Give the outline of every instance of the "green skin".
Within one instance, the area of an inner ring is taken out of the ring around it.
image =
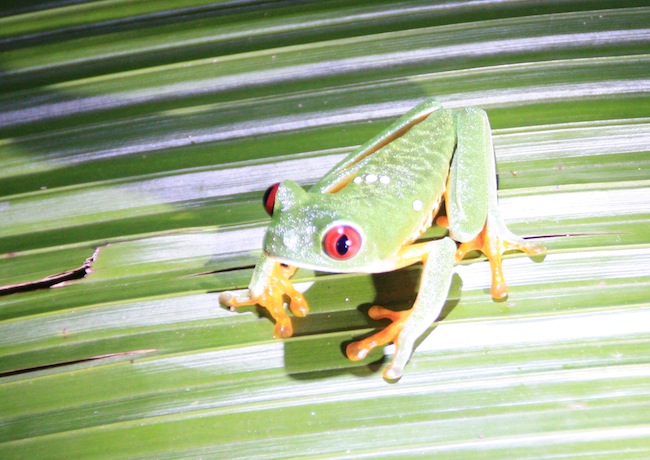
[[[494,289],[501,279],[501,253],[513,249],[523,250],[530,254],[540,253],[544,248],[526,243],[508,230],[498,212],[495,163],[489,121],[484,110],[472,108],[458,110],[444,109],[431,98],[408,112],[387,129],[360,147],[336,166],[307,192],[291,181],[282,182],[277,191],[272,219],[265,236],[262,257],[252,277],[248,293],[235,297],[229,293],[222,295],[221,302],[232,307],[255,303],[267,307],[276,321],[276,336],[290,336],[292,330],[279,306],[269,307],[268,293],[274,290],[276,304],[284,294],[291,298],[291,311],[300,316],[307,314],[307,304],[292,288],[288,280],[294,270],[289,269],[285,275],[276,278],[278,263],[328,272],[354,272],[371,273],[391,271],[418,262],[424,263],[418,297],[408,315],[395,314],[379,307],[374,317],[394,319],[395,330],[380,338],[379,342],[395,341],[397,351],[383,375],[390,380],[398,379],[411,355],[416,341],[437,319],[447,297],[455,262],[465,253],[458,254],[456,242],[470,244],[484,232],[491,242],[503,243],[498,255],[487,253],[498,281],[493,279],[493,297],[506,296],[505,286]],[[324,250],[323,237],[333,226],[346,225],[357,230],[361,237],[361,246],[355,256],[343,261],[332,257]],[[450,236],[426,243],[413,243],[432,223],[444,197]],[[362,359],[376,344],[366,342],[347,348],[350,359]],[[280,324],[289,330],[279,331]]]

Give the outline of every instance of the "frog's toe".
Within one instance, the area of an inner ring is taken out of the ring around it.
[[[524,252],[530,256],[536,256],[545,253],[546,247],[542,245],[528,242],[524,242],[520,247],[516,248]]]
[[[504,280],[498,281],[493,280],[491,284],[490,293],[491,297],[495,300],[500,301],[507,299],[508,295],[508,288]]]
[[[375,320],[389,319],[393,322],[403,321],[410,312],[409,310],[396,311],[379,306],[374,306],[369,309],[368,314],[369,317]]]
[[[546,248],[541,245],[527,241],[520,237],[515,235],[508,230],[505,229],[496,234],[490,234],[486,239],[494,245],[493,250],[497,250],[503,254],[504,253],[512,251],[520,251],[525,253],[530,256],[540,255],[545,252]]]
[[[231,303],[234,297],[233,293],[229,291],[220,294],[218,298],[220,304],[225,307],[229,308],[231,307]]]
[[[347,345],[346,350],[346,356],[352,361],[357,361],[365,359],[374,346],[370,346],[362,341],[357,341],[351,343]]]
[[[305,317],[309,313],[309,309],[308,304],[304,296],[296,291],[296,293],[292,296],[290,301],[289,308],[294,315],[298,317]]]
[[[395,381],[399,380],[402,376],[403,372],[403,368],[400,366],[392,364],[386,367],[382,374],[385,379],[391,381]]]
[[[287,317],[283,318],[277,318],[276,323],[274,329],[274,338],[278,339],[291,337],[293,334],[293,329],[291,320]]]
[[[218,299],[220,304],[225,307],[232,311],[241,306],[254,305],[256,302],[247,296],[239,296],[229,290],[220,294]]]

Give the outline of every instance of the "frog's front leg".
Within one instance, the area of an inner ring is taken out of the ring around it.
[[[522,238],[515,235],[507,228],[499,212],[497,198],[496,168],[490,127],[487,115],[483,110],[472,108],[457,111],[455,117],[457,136],[457,146],[452,160],[445,199],[447,218],[439,219],[438,223],[449,228],[451,236],[460,243],[455,259],[460,260],[468,253],[474,250],[482,251],[489,260],[492,272],[491,295],[496,300],[506,299],[508,293],[502,269],[502,257],[505,252],[517,250],[532,256],[541,254],[546,250],[543,246],[527,242]]]
[[[403,311],[394,311],[378,306],[371,307],[369,314],[373,319],[389,319],[393,322],[383,330],[369,337],[349,344],[345,352],[350,360],[364,359],[373,348],[392,342],[395,344],[395,351],[392,361],[382,373],[387,380],[396,380],[400,378],[404,368],[411,356],[417,340],[438,318],[446,300],[451,282],[456,244],[448,237],[439,240],[411,245],[401,250],[399,268],[420,261],[424,263],[417,297],[412,309]]]
[[[285,338],[293,335],[292,323],[284,308],[284,299],[286,295],[290,299],[289,308],[294,315],[300,317],[306,316],[309,310],[308,305],[303,295],[294,288],[290,280],[297,268],[284,265],[263,254],[255,269],[247,293],[236,295],[230,292],[222,293],[219,298],[220,303],[232,310],[238,307],[258,304],[266,309],[275,321],[274,338]]]

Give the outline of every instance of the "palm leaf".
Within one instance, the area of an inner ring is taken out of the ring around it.
[[[451,458],[593,457],[645,458],[650,452],[650,328],[649,160],[650,121],[648,2],[599,1],[489,2],[182,2],[28,2],[6,7],[0,21],[0,212],[0,283],[5,287],[0,298],[0,458],[138,458],[407,457],[421,455]],[[229,313],[218,305],[218,292],[247,286],[266,223],[259,196],[270,183],[286,178],[311,185],[343,156],[427,96],[436,96],[447,107],[477,106],[487,110],[493,127],[503,213],[514,232],[540,239],[549,249],[543,261],[512,255],[504,265],[511,292],[508,301],[494,304],[487,293],[490,270],[482,257],[459,264],[442,322],[421,342],[401,382],[385,384],[378,371],[392,348],[376,351],[363,363],[351,363],[342,354],[341,345],[380,326],[364,314],[369,304],[408,307],[417,291],[419,266],[381,275],[325,275],[301,269],[296,276],[310,303],[311,315],[295,321],[296,337],[283,341],[272,340],[272,324],[253,309]]]

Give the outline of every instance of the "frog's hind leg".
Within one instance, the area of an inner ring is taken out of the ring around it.
[[[373,319],[389,319],[393,322],[383,330],[371,336],[348,345],[346,349],[347,356],[352,360],[364,359],[373,348],[392,342],[395,344],[395,352],[392,360],[383,373],[384,377],[389,380],[396,380],[400,378],[404,368],[412,354],[417,340],[438,318],[446,300],[451,282],[456,245],[449,237],[444,239],[425,243],[412,245],[405,250],[405,259],[410,261],[416,258],[424,262],[418,295],[412,309],[404,311],[394,311],[381,307],[375,306],[370,309],[369,314]]]
[[[512,233],[505,224],[498,210],[497,195],[496,168],[489,122],[487,115],[483,110],[472,108],[456,111],[457,146],[452,161],[445,198],[447,221],[451,236],[460,243],[455,259],[460,260],[469,252],[476,250],[483,252],[489,260],[492,272],[491,294],[494,299],[501,300],[507,298],[507,288],[502,271],[502,257],[505,252],[516,250],[522,251],[532,256],[544,253],[545,247],[528,242]]]

